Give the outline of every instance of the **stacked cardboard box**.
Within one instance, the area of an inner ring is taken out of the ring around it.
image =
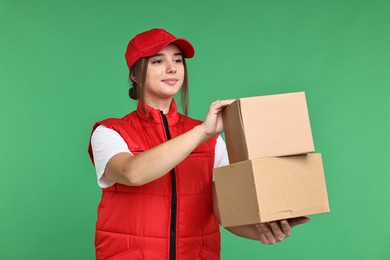
[[[329,208],[321,154],[314,153],[314,147],[307,106],[304,92],[293,93],[265,96],[242,98],[237,100],[225,108],[222,113],[227,147],[230,165],[215,169],[214,175],[218,202],[222,225],[226,227],[252,224],[327,212],[329,212]]]

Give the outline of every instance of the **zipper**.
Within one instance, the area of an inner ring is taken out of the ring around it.
[[[176,225],[177,203],[176,182],[175,171],[174,167],[171,171],[172,188],[171,207],[171,211],[170,232],[170,255],[169,259],[171,260],[175,260],[176,258]],[[162,110],[161,112],[160,110],[167,138],[169,140],[171,139],[171,135],[170,133],[167,119]]]

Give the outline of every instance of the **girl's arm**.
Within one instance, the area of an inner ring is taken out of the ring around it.
[[[233,100],[214,101],[211,105],[205,120],[202,124],[195,127],[191,130],[166,142],[135,156],[127,153],[119,153],[113,156],[108,162],[104,173],[105,177],[115,182],[127,185],[136,186],[145,184],[159,178],[170,171],[188,156],[196,147],[216,134],[221,133],[223,129],[221,114],[223,108],[233,102]]]

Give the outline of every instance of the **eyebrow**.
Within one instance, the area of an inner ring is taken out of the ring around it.
[[[157,54],[150,56],[150,58],[162,56],[163,56],[165,55],[161,53],[157,53]],[[174,56],[179,56],[183,57],[183,54],[180,52],[176,52],[178,53],[174,53]]]

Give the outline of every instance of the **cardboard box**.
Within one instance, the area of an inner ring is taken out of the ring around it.
[[[245,225],[322,213],[329,212],[329,207],[321,154],[313,154],[283,157],[272,157],[255,159],[233,164],[215,169],[214,172],[216,191],[221,219],[221,222],[224,227]]]
[[[225,108],[222,112],[226,142],[230,163],[234,163],[251,159],[266,157],[302,154],[314,152],[314,146],[308,111],[304,92],[292,93],[244,98],[240,98]]]

